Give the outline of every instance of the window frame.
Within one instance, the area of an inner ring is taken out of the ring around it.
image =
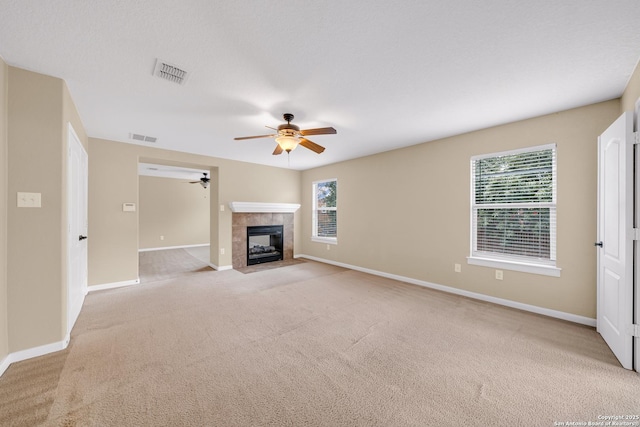
[[[480,155],[472,156],[470,162],[470,254],[467,258],[468,264],[504,269],[556,277],[560,277],[561,269],[556,266],[557,227],[557,146],[554,142],[542,145]],[[501,157],[539,151],[549,150],[553,149],[552,168],[552,202],[544,202],[501,203],[489,204],[476,204],[475,198],[476,194],[474,168],[474,162],[484,159]],[[550,259],[537,259],[533,257],[504,254],[493,252],[476,251],[477,233],[476,225],[477,209],[482,208],[488,209],[515,208],[519,207],[532,207],[549,208],[550,222]]]
[[[336,178],[317,180],[312,182],[312,229],[311,240],[314,242],[337,245],[337,226],[338,204],[337,191],[338,179]],[[336,206],[324,208],[323,210],[336,211],[336,237],[318,236],[317,233],[317,214],[318,210],[317,205],[317,188],[318,184],[323,183],[332,182],[332,181],[336,183]]]

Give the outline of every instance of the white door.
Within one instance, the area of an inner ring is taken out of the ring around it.
[[[634,156],[633,151],[632,113],[625,113],[617,120],[599,137],[598,148],[599,175],[598,180],[598,242],[597,267],[598,271],[597,288],[597,329],[625,369],[632,369],[633,343],[629,330],[632,324],[633,302],[633,169]]]
[[[87,195],[88,163],[87,154],[79,140],[71,124],[69,124],[68,135],[68,191],[67,195],[68,203],[68,254],[67,317],[68,322],[67,333],[69,335],[79,315],[87,290],[87,231],[88,227],[87,214]]]

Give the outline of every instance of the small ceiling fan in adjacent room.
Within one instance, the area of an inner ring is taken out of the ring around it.
[[[198,183],[202,185],[202,187],[206,189],[208,187],[210,180],[207,173],[205,172],[203,172],[203,177],[199,178],[201,179],[197,181],[193,181],[189,182],[192,184],[196,184]]]
[[[305,137],[312,135],[318,135],[335,134],[338,132],[332,127],[319,128],[313,129],[301,130],[297,125],[291,124],[294,114],[286,113],[282,116],[287,123],[279,125],[277,128],[266,127],[277,131],[276,134],[242,137],[237,137],[233,140],[243,140],[259,138],[275,137],[277,145],[272,155],[278,155],[285,151],[289,153],[295,149],[299,145],[300,145],[318,154],[323,152],[325,148],[309,140]]]

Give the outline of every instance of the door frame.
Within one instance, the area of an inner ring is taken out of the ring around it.
[[[638,143],[638,133],[640,130],[640,98],[638,98],[635,103],[633,118],[633,128],[632,126],[634,141],[634,228],[640,229],[640,146]],[[640,277],[640,243],[637,239],[634,243],[634,269],[633,298],[633,324],[636,325],[640,324],[640,286],[638,285]],[[633,339],[633,370],[640,373],[640,336],[636,335]]]

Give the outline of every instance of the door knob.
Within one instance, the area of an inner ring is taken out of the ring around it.
[[[598,246],[602,248],[603,247],[603,243],[601,240],[600,242],[596,242],[594,245],[594,246]]]
[[[79,241],[81,241],[88,238],[87,236],[80,235],[79,237]]]

